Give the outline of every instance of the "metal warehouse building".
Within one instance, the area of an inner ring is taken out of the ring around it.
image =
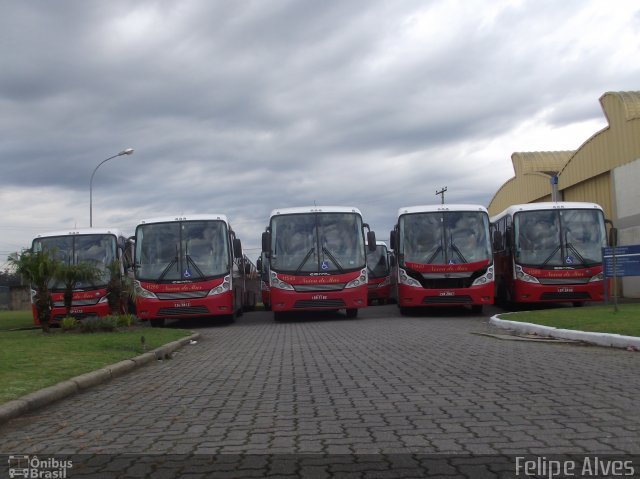
[[[497,214],[512,204],[546,201],[585,201],[599,203],[604,209],[606,218],[611,219],[619,231],[619,245],[640,244],[640,91],[627,92],[607,92],[599,99],[609,125],[586,140],[576,151],[564,151],[513,153],[512,158],[515,176],[506,182],[495,194],[488,207],[490,216]],[[623,294],[628,297],[640,297],[640,278],[623,278]]]

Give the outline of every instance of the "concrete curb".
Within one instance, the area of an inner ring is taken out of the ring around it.
[[[513,313],[500,313],[502,314],[492,316],[489,321],[492,325],[505,329],[510,329],[525,334],[535,334],[543,336],[579,341],[602,346],[627,349],[628,348],[640,349],[640,337],[606,333],[590,332],[571,330],[539,325],[531,323],[520,322],[501,319],[497,316]]]
[[[95,371],[89,372],[61,382],[52,386],[31,393],[19,398],[0,405],[0,424],[26,413],[50,404],[54,402],[108,381],[114,378],[119,377],[135,369],[157,360],[170,359],[175,351],[201,336],[198,332],[187,337],[166,344],[146,353],[105,367]]]

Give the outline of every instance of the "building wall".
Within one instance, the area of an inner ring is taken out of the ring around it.
[[[640,245],[640,186],[640,158],[632,162],[617,168],[612,172],[615,196],[615,207],[617,212],[616,225],[618,229],[618,239],[620,245]],[[622,281],[623,296],[627,297],[640,298],[640,277],[624,277]]]

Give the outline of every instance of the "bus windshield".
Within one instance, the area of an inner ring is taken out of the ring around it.
[[[209,279],[227,274],[230,269],[229,245],[226,224],[222,221],[212,220],[144,224],[138,226],[136,234],[136,278],[140,280],[157,281],[193,281]]]
[[[515,242],[515,257],[517,263],[525,265],[557,267],[586,267],[602,263],[601,247],[606,246],[606,234],[602,212],[598,210],[583,209],[561,210],[553,210],[523,211],[516,214],[514,220]]]
[[[116,237],[110,234],[96,234],[94,235],[69,235],[38,238],[33,241],[33,248],[35,252],[46,250],[51,251],[55,259],[65,264],[91,263],[101,271],[100,279],[93,283],[79,282],[75,285],[76,289],[85,289],[89,287],[105,286],[110,279],[109,266],[117,257]],[[64,284],[55,281],[50,287],[55,290],[64,288]]]
[[[271,265],[273,270],[297,273],[339,273],[360,269],[365,266],[364,242],[361,215],[349,213],[307,213],[273,216],[271,223],[272,250]]]
[[[369,277],[374,278],[379,278],[388,276],[390,272],[387,256],[387,248],[383,245],[377,245],[375,251],[367,251],[367,262],[369,273]]]
[[[491,257],[491,249],[488,231],[489,220],[487,213],[474,211],[440,211],[436,212],[415,213],[403,215],[400,219],[399,226],[402,240],[400,252],[403,256],[404,262],[420,264],[451,264],[472,263],[482,261],[489,261]]]

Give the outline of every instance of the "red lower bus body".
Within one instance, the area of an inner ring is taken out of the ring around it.
[[[380,304],[384,304],[388,302],[390,298],[391,291],[390,276],[378,278],[369,278],[368,283],[368,299],[369,303],[376,301]]]
[[[271,308],[275,312],[312,310],[334,310],[339,309],[356,310],[367,306],[367,286],[366,281],[357,286],[349,288],[343,287],[349,282],[357,279],[363,272],[356,272],[326,276],[297,276],[286,274],[278,274],[278,279],[295,287],[298,290],[286,290],[271,286],[270,293]]]
[[[76,319],[82,319],[90,317],[100,317],[110,315],[111,311],[108,303],[106,297],[107,292],[105,288],[95,290],[78,292],[74,292],[72,298],[72,307],[69,314]],[[64,304],[63,292],[51,292],[51,298],[54,306],[51,310],[49,324],[57,324],[68,315]],[[40,325],[34,303],[32,305],[32,312],[34,324]],[[119,313],[124,312],[122,304]]]
[[[425,288],[405,285],[398,283],[398,305],[402,308],[408,307],[447,306],[470,306],[473,308],[480,308],[485,305],[489,305],[493,304],[494,287],[493,282],[488,282],[484,284],[461,289],[449,288]]]
[[[563,302],[581,303],[589,301],[603,301],[605,297],[604,280],[587,281],[602,272],[602,266],[582,269],[570,270],[547,270],[523,267],[523,272],[538,279],[539,283],[532,283],[510,277],[505,279],[507,289],[511,292],[506,299],[516,303]],[[571,282],[571,278],[575,278],[576,282]],[[553,284],[542,284],[546,281]]]
[[[159,320],[171,318],[178,319],[182,318],[227,315],[233,315],[239,308],[235,303],[233,290],[228,290],[222,293],[214,295],[208,295],[210,291],[223,283],[222,279],[182,284],[172,284],[152,283],[140,281],[140,286],[156,295],[158,299],[143,297],[138,295],[136,299],[136,308],[137,316],[142,320]],[[237,297],[238,301],[242,299]]]

